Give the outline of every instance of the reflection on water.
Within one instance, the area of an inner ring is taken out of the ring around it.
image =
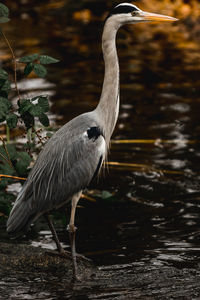
[[[99,265],[125,264],[135,262],[150,262],[154,264],[172,264],[179,267],[194,266],[200,262],[200,238],[199,234],[200,200],[199,186],[200,178],[199,165],[200,161],[199,148],[200,72],[200,46],[199,39],[194,39],[191,27],[182,21],[174,25],[144,24],[123,28],[118,35],[118,51],[120,59],[121,79],[121,108],[118,123],[113,136],[113,140],[138,139],[144,141],[136,143],[113,143],[109,159],[113,162],[139,164],[136,168],[110,166],[109,174],[100,178],[99,182],[91,187],[92,196],[96,198],[96,203],[81,199],[77,217],[78,230],[77,243],[78,251],[83,252],[90,257]],[[102,59],[100,42],[102,23],[98,17],[87,21],[79,16],[66,18],[70,8],[65,2],[66,14],[57,4],[50,9],[47,4],[36,4],[30,12],[25,5],[23,10],[5,29],[18,55],[41,51],[61,60],[59,64],[52,66],[46,81],[31,78],[25,82],[21,80],[19,85],[23,93],[35,92],[35,88],[50,95],[52,103],[52,113],[56,114],[57,126],[63,124],[79,113],[93,109],[97,104],[101,89],[104,67]],[[36,224],[36,231],[33,230],[33,245],[52,247],[52,242],[49,238],[49,232],[40,232],[39,237],[36,232],[44,227]],[[58,213],[57,225],[60,238],[65,245],[69,243]],[[96,189],[108,191],[113,195],[105,200],[96,197]],[[1,53],[6,54],[6,50],[2,44]],[[42,13],[42,22],[39,17]]]

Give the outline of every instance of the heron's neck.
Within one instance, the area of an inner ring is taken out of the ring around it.
[[[118,29],[115,25],[110,23],[111,22],[106,22],[104,27],[102,39],[102,46],[103,54],[105,65],[105,71],[102,92],[99,103],[96,109],[97,112],[100,117],[107,144],[108,144],[116,123],[118,117],[119,109],[119,68],[117,52],[116,47],[116,34]]]

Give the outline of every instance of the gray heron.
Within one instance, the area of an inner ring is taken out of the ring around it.
[[[77,278],[77,268],[75,242],[75,236],[76,228],[74,224],[76,207],[83,191],[90,183],[95,176],[99,173],[107,154],[111,137],[116,124],[119,112],[119,66],[116,45],[116,35],[118,30],[122,25],[142,22],[159,21],[177,21],[175,18],[163,15],[145,12],[130,3],[121,3],[113,8],[105,21],[102,38],[102,48],[105,66],[104,80],[100,100],[96,108],[92,111],[79,115],[67,123],[56,132],[46,144],[40,153],[33,167],[14,204],[7,222],[7,232],[18,235],[28,229],[30,225],[38,219],[41,215],[45,215],[60,254],[66,254],[60,243],[52,222],[49,216],[50,212],[63,206],[71,201],[71,214],[68,229],[70,235],[71,247],[71,254],[73,262],[73,272],[74,278]]]

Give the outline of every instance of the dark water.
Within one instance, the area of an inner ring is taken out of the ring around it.
[[[173,265],[179,268],[192,267],[200,263],[200,236],[199,232],[200,202],[199,184],[200,180],[199,123],[200,97],[200,40],[189,20],[183,20],[178,23],[167,25],[153,24],[139,24],[135,26],[122,28],[118,35],[118,53],[120,58],[121,80],[121,100],[120,115],[113,137],[113,142],[109,157],[109,162],[121,162],[118,166],[111,165],[108,172],[86,192],[97,201],[93,202],[82,199],[77,214],[76,222],[78,227],[77,240],[77,250],[89,257],[99,266],[107,265],[139,263],[149,262],[153,265]],[[40,5],[36,0],[30,8],[26,5],[21,5],[20,10],[15,11],[12,23],[4,26],[18,56],[34,52],[40,52],[51,55],[61,60],[59,64],[51,66],[47,80],[30,79],[23,84],[22,94],[43,92],[51,94],[51,117],[53,126],[60,126],[78,114],[93,109],[99,101],[104,69],[100,43],[102,28],[101,18],[94,13],[92,20],[74,19],[74,12],[80,9],[66,3],[63,10],[64,1],[58,1],[60,6],[48,5],[47,1]],[[44,223],[35,226],[29,237],[29,241],[36,246],[53,247],[49,234]],[[69,243],[63,223],[64,215],[58,212],[55,218],[59,235],[66,247]],[[117,140],[128,140],[136,140],[128,143],[116,143]],[[1,45],[1,52],[5,54],[7,49]]]

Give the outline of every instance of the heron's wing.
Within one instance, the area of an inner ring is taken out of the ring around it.
[[[57,132],[39,156],[34,166],[20,195],[23,201],[30,201],[32,209],[38,213],[42,213],[62,205],[72,196],[79,191],[87,187],[101,165],[105,156],[106,148],[105,141],[99,127],[94,124],[89,127],[86,123],[76,126],[67,128],[65,133],[62,128],[61,132]]]
[[[10,214],[7,224],[7,231],[15,234],[22,231],[26,228],[39,216],[44,213],[63,205],[70,200],[73,195],[88,186],[90,182],[100,167],[105,157],[106,151],[106,144],[101,130],[92,114],[88,113],[75,118],[65,125],[55,133],[45,146],[39,155],[37,160],[19,194]]]

